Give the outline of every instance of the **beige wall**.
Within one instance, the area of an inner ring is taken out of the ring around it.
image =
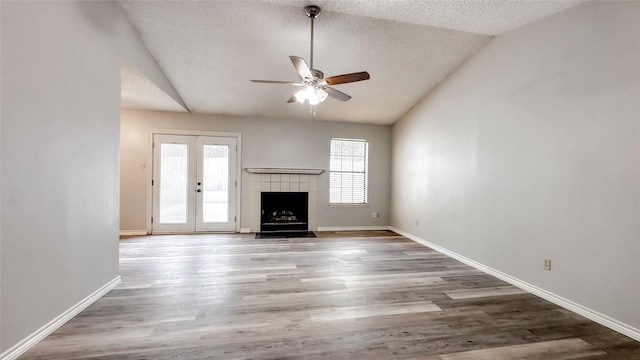
[[[391,128],[387,126],[369,125],[318,121],[310,118],[292,120],[249,118],[214,115],[202,115],[134,110],[123,110],[121,116],[121,230],[126,231],[146,230],[147,208],[147,189],[149,169],[141,169],[140,164],[148,161],[150,149],[150,134],[153,129],[195,130],[242,133],[242,151],[241,167],[280,167],[328,169],[330,139],[334,137],[359,138],[369,140],[369,207],[328,207],[328,172],[323,173],[319,178],[318,199],[318,227],[376,227],[389,225],[390,153]],[[241,185],[241,228],[250,228],[250,175],[243,170]],[[380,218],[372,218],[372,212],[381,212]]]
[[[393,128],[392,225],[402,230],[590,310],[640,336],[640,260],[640,20],[640,2],[587,2],[567,11],[496,37],[445,81]],[[545,258],[552,259],[552,271],[544,271],[542,265]]]

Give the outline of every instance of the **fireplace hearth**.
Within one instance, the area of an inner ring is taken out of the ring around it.
[[[261,214],[260,233],[276,232],[308,231],[309,227],[308,222],[308,192],[261,192]]]

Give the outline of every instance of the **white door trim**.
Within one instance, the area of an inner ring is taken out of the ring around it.
[[[146,177],[147,175],[146,188],[146,230],[147,234],[151,234],[152,228],[151,218],[153,213],[153,189],[151,183],[153,176],[153,144],[153,138],[154,134],[175,135],[213,136],[218,137],[231,137],[236,139],[237,148],[236,165],[236,177],[238,184],[235,190],[235,197],[236,203],[235,212],[235,216],[237,220],[235,226],[235,232],[240,232],[241,212],[241,187],[242,181],[241,176],[242,172],[241,159],[242,159],[241,152],[242,148],[241,133],[233,132],[223,132],[199,130],[160,129],[151,129],[148,133],[147,160]]]

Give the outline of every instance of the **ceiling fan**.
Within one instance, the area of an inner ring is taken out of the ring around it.
[[[290,103],[297,102],[304,103],[305,101],[314,108],[316,105],[330,97],[344,102],[350,100],[351,96],[329,86],[371,79],[369,73],[365,71],[361,72],[338,75],[325,78],[323,72],[313,67],[314,21],[320,13],[320,7],[313,5],[309,5],[304,8],[305,13],[311,20],[311,34],[310,67],[303,58],[296,56],[289,56],[301,80],[300,82],[279,81],[267,80],[250,80],[251,82],[273,84],[282,84],[303,87],[293,95],[287,102]]]

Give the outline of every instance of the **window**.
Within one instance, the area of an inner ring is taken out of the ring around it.
[[[330,168],[330,204],[357,204],[362,205],[367,203],[368,161],[368,142],[365,140],[353,139],[331,139]]]

